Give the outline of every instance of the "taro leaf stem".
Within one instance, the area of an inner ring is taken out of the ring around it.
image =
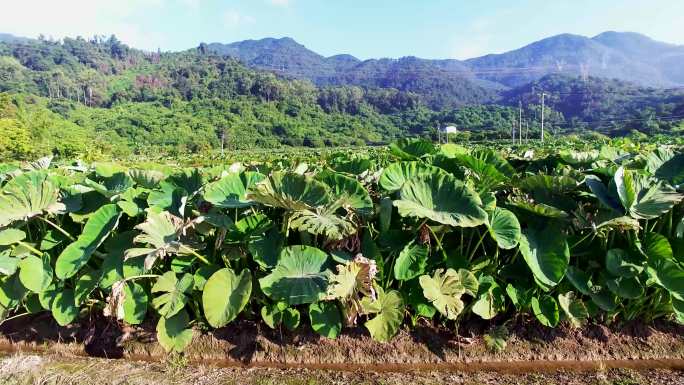
[[[68,238],[71,242],[75,242],[77,239],[68,232],[58,225],[44,217],[40,216],[38,216],[39,219],[51,226],[59,232],[61,233]],[[104,258],[103,259],[107,257],[107,255],[103,253],[96,250],[92,253],[100,258]]]
[[[478,242],[472,251],[468,259],[468,261],[472,261],[477,251],[482,244],[487,232],[483,232]]]
[[[26,313],[21,313],[7,318],[1,321],[0,320],[0,325],[1,325],[10,320],[14,319],[31,314],[33,314],[29,312],[24,312]]]
[[[209,261],[203,256],[199,254],[192,249],[184,245],[181,245],[182,250],[183,249],[204,263],[208,265],[209,265],[213,264]]]
[[[442,246],[441,240],[437,236],[433,230],[430,226],[427,226],[431,234],[434,238],[440,250],[445,261],[449,258],[448,257],[445,251]]]
[[[42,257],[44,253],[30,245],[29,244],[22,241],[19,241],[18,244],[19,244],[27,249],[32,252],[36,254],[37,256]]]
[[[38,218],[58,231],[67,237],[67,238],[73,242],[77,239],[74,237],[69,233],[61,227],[53,222],[41,216],[38,217]]]

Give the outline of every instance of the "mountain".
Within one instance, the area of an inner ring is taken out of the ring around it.
[[[206,45],[206,50],[217,54],[236,58],[245,64],[252,67],[283,73],[293,77],[310,78],[316,83],[320,81],[319,77],[323,77],[336,71],[334,63],[344,63],[350,59],[332,60],[328,62],[326,58],[308,49],[291,38],[286,37],[281,39],[267,38],[259,40],[248,40],[229,44],[213,43]],[[351,57],[352,62],[359,60]]]
[[[11,43],[24,43],[30,41],[31,39],[23,37],[19,37],[11,34],[5,33],[0,33],[0,42]]]
[[[0,45],[0,132],[11,132],[0,144],[0,159],[14,150],[13,160],[51,152],[71,158],[80,154],[126,156],[133,154],[168,154],[199,153],[222,147],[241,148],[292,146],[338,146],[385,143],[398,137],[434,136],[436,127],[451,123],[479,138],[507,138],[519,116],[520,102],[533,133],[541,119],[540,90],[546,94],[545,122],[554,133],[598,130],[611,135],[623,135],[634,130],[655,134],[683,132],[684,90],[647,87],[623,80],[591,76],[577,77],[568,64],[551,71],[523,72],[521,66],[540,67],[555,55],[568,63],[580,57],[587,63],[608,52],[621,60],[622,76],[651,72],[669,80],[678,73],[667,64],[678,60],[680,47],[652,41],[643,37],[625,34],[603,34],[591,39],[566,34],[542,41],[508,54],[494,55],[468,61],[412,58],[359,60],[349,54],[324,57],[287,38],[241,42],[228,45],[200,44],[198,48],[179,52],[147,52],[131,48],[113,36],[108,37],[49,39],[24,39],[3,35]],[[498,70],[505,64],[511,71]]]
[[[603,129],[630,124],[635,126],[658,120],[664,123],[674,117],[681,118],[684,114],[684,90],[655,88],[639,86],[633,83],[615,79],[608,79],[593,77],[584,78],[555,74],[551,74],[540,79],[503,92],[498,104],[515,106],[521,101],[523,106],[537,108],[540,101],[539,90],[545,90],[545,99],[546,107],[558,112],[562,115],[568,126],[573,128],[588,127]]]
[[[235,57],[249,66],[276,72],[282,75],[308,79],[320,86],[333,85],[349,85],[391,87],[421,95],[427,103],[436,108],[489,100],[492,91],[519,86],[552,74],[627,80],[644,86],[669,87],[684,85],[684,46],[662,43],[640,34],[629,32],[605,32],[594,37],[566,34],[549,37],[512,51],[460,61],[452,59],[434,60],[411,57],[396,59],[373,59],[362,61],[350,55],[322,56],[289,38],[252,40],[228,44],[213,43],[205,46],[213,53]],[[425,88],[439,88],[440,92],[434,95],[426,93]],[[448,101],[447,94],[453,99]]]
[[[513,87],[521,85],[552,73],[559,73],[586,77],[591,76],[624,80],[648,86],[665,87],[684,85],[684,72],[680,63],[684,56],[684,47],[658,42],[638,33],[605,32],[592,38],[569,34],[557,35],[528,45],[519,49],[500,54],[495,54],[467,60],[467,64],[478,77]]]
[[[429,60],[412,57],[406,57],[398,59],[374,59],[362,61],[351,55],[345,54],[325,57],[308,49],[291,38],[286,37],[278,39],[270,38],[258,40],[248,40],[229,44],[213,43],[200,45],[200,51],[233,57],[251,67],[274,72],[281,75],[301,79],[307,79],[319,86],[335,86],[348,85],[365,87],[394,88],[400,91],[418,94],[426,104],[434,108],[452,107],[470,103],[486,102],[494,98],[493,87],[488,87],[479,80],[468,75],[469,69],[458,60]]]

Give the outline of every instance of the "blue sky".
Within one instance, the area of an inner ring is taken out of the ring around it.
[[[179,50],[197,46],[199,42],[230,42],[238,40],[289,36],[315,51],[327,56],[340,53],[349,53],[361,58],[415,56],[430,58],[467,58],[489,53],[503,52],[555,34],[567,32],[590,36],[609,30],[640,32],[662,41],[684,44],[684,0],[422,0],[123,0],[3,0],[0,31],[25,36],[34,37],[41,33],[55,37],[115,33],[121,40],[135,47],[150,50]]]

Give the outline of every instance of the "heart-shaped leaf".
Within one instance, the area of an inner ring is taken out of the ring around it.
[[[252,276],[250,270],[245,269],[237,276],[231,268],[224,268],[217,271],[209,278],[204,286],[204,290],[202,294],[202,302],[206,318],[208,322],[212,327],[219,328],[226,325],[236,318],[238,314],[242,311],[248,302],[252,291]]]

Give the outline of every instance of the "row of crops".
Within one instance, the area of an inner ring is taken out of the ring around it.
[[[466,148],[452,144],[438,146],[422,140],[404,140],[369,154],[342,153],[307,162],[269,161],[190,169],[124,167],[114,164],[54,164],[48,159],[25,165],[0,165],[0,309],[4,320],[48,311],[59,325],[67,325],[96,312],[131,325],[155,321],[158,341],[166,350],[181,352],[199,331],[223,327],[240,317],[262,321],[270,327],[295,329],[305,322],[324,337],[336,338],[345,326],[363,325],[375,341],[390,341],[400,329],[424,321],[451,327],[468,319],[484,319],[500,324],[519,317],[535,320],[544,327],[571,326],[664,318],[684,323],[684,211],[683,206],[684,152],[664,146],[648,149],[618,144],[580,150],[548,151]]]

